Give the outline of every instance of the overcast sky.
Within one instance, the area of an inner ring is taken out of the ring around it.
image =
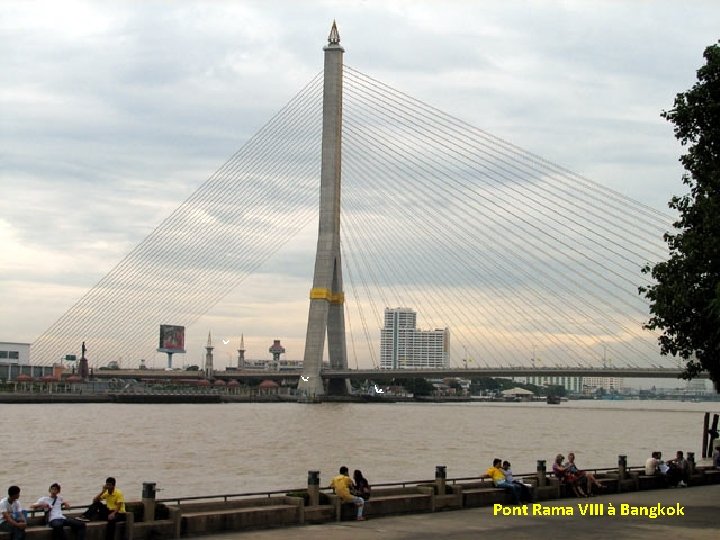
[[[666,209],[666,200],[683,190],[678,159],[681,149],[659,112],[672,106],[674,95],[693,85],[704,47],[720,39],[720,4],[716,1],[537,1],[531,2],[329,1],[141,2],[7,1],[0,3],[0,73],[0,328],[0,341],[32,342],[172,211],[322,68],[322,53],[333,18],[337,20],[347,64],[451,114],[656,209]],[[240,332],[227,306],[219,308],[189,333],[197,348],[210,327],[217,336],[236,339]],[[266,333],[245,332],[249,357],[266,358],[270,336],[282,337],[281,324]],[[308,269],[297,313],[304,317],[313,268]],[[221,366],[238,344],[217,351]],[[301,358],[299,340],[295,344],[291,358]]]

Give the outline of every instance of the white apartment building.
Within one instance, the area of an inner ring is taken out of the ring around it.
[[[448,327],[431,330],[421,330],[416,328],[416,313],[412,309],[399,307],[394,309],[386,308],[384,318],[384,326],[381,330],[380,351],[380,369],[403,369],[436,368],[448,367],[449,361],[449,331]]]
[[[583,377],[557,376],[531,376],[525,378],[526,384],[532,384],[538,386],[563,386],[568,392],[580,394],[583,392]]]
[[[583,377],[583,383],[586,393],[594,393],[597,389],[602,388],[607,391],[618,391],[624,387],[624,379],[621,377]]]

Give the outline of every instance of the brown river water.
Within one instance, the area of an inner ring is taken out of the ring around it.
[[[666,458],[677,450],[694,451],[700,459],[703,412],[720,412],[719,402],[627,401],[573,401],[552,406],[543,403],[349,404],[175,404],[161,405],[121,404],[0,404],[0,423],[4,436],[0,438],[0,490],[14,483],[22,487],[21,501],[27,506],[45,493],[50,483],[60,482],[67,501],[83,505],[98,492],[106,476],[115,476],[128,501],[141,499],[142,482],[156,482],[159,498],[233,493],[305,487],[308,470],[321,470],[321,485],[326,485],[341,465],[361,469],[371,483],[432,479],[436,465],[446,465],[449,478],[481,475],[495,456],[512,461],[515,474],[534,472],[538,458],[547,460],[549,469],[556,453],[574,451],[581,468],[616,467],[618,454],[627,454],[629,466],[643,465],[652,450],[661,450]]]

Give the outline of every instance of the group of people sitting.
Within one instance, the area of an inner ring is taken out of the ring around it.
[[[595,496],[595,492],[599,492],[606,489],[596,478],[593,474],[579,469],[575,462],[575,454],[572,452],[568,452],[567,461],[563,463],[564,457],[561,453],[557,454],[552,467],[553,472],[560,482],[570,487],[576,497],[586,497]]]
[[[506,489],[511,495],[515,504],[519,504],[532,501],[532,486],[514,479],[510,462],[501,460],[500,458],[494,458],[492,467],[488,468],[485,473],[485,477],[492,479],[494,486]]]
[[[647,459],[645,466],[645,473],[647,476],[660,475],[665,478],[665,482],[668,487],[687,487],[689,482],[690,470],[690,466],[682,451],[677,450],[675,459],[666,462],[662,460],[662,455],[660,451],[655,451],[651,453],[651,457]]]
[[[356,469],[353,474],[353,478],[349,478],[349,468],[343,465],[339,470],[339,475],[335,476],[330,483],[330,487],[334,489],[335,494],[344,502],[354,503],[357,510],[357,520],[361,521],[366,519],[363,515],[364,503],[370,498],[371,490],[368,480],[364,478],[361,471]]]
[[[77,540],[84,540],[86,527],[85,523],[95,517],[106,521],[106,539],[110,540],[114,538],[115,525],[119,521],[123,521],[125,517],[125,508],[124,497],[121,491],[116,488],[116,482],[114,478],[108,477],[101,491],[93,500],[86,512],[75,518],[65,516],[64,511],[70,507],[69,503],[62,497],[60,484],[54,482],[49,488],[49,493],[30,506],[31,510],[45,510],[47,525],[52,528],[52,540],[65,540],[64,527],[70,527],[75,534]],[[24,540],[27,523],[27,514],[19,500],[21,490],[19,486],[9,486],[8,496],[0,500],[0,531],[9,532],[12,540]]]

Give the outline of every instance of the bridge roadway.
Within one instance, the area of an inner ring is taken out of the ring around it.
[[[451,377],[469,378],[488,377],[560,376],[571,377],[611,377],[634,378],[678,378],[682,373],[681,369],[655,368],[614,368],[546,367],[542,368],[522,367],[515,368],[500,367],[496,368],[454,368],[432,369],[404,369],[322,370],[321,378],[336,378],[358,380],[388,381],[395,378],[426,378],[431,379]],[[196,380],[205,378],[204,371],[160,370],[144,369],[146,370],[94,370],[94,378],[174,380]],[[297,379],[302,374],[301,370],[284,370],[280,371],[258,370],[233,370],[215,371],[213,375],[215,379],[229,380],[234,379]],[[699,378],[708,378],[707,373],[701,373]]]

